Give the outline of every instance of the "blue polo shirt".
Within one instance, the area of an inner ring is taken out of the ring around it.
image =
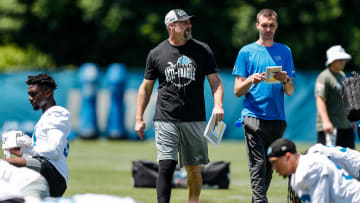
[[[234,67],[232,74],[235,76],[241,76],[246,78],[255,73],[261,73],[266,72],[266,67],[271,66],[282,66],[282,70],[287,72],[289,77],[295,77],[296,75],[290,48],[285,45],[275,42],[273,46],[269,47],[264,47],[254,42],[247,45],[240,49]],[[245,98],[243,102],[243,106],[242,117],[247,116],[254,117],[265,120],[285,120],[284,103],[284,98],[283,83],[269,84],[262,82],[258,84],[252,84],[249,90],[245,95]]]

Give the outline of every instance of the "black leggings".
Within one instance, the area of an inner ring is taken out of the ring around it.
[[[157,181],[156,185],[157,191],[157,195],[158,203],[169,203],[170,201],[171,192],[172,180],[173,174],[175,170],[177,162],[174,160],[160,160],[159,163],[159,169]]]

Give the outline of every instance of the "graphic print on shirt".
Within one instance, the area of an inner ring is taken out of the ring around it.
[[[191,59],[186,56],[183,55],[177,59],[177,61],[174,65],[172,62],[168,62],[169,66],[165,68],[165,72],[166,80],[167,82],[171,82],[174,85],[179,88],[187,86],[193,81],[195,81],[195,75],[196,69],[193,65]]]
[[[278,61],[277,62],[282,60],[281,56],[280,55],[272,57],[276,60],[274,61]]]

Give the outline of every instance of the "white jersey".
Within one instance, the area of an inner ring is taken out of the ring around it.
[[[320,144],[316,144],[308,149],[308,153],[317,153],[328,157],[331,159],[342,168],[346,170],[353,178],[359,179],[360,165],[360,152],[351,149],[338,146],[331,146]]]
[[[300,156],[297,168],[295,174],[292,174],[291,179],[291,186],[296,193],[302,200],[302,202],[326,203],[331,202],[331,203],[360,202],[360,182],[354,179],[343,169],[329,158],[315,153],[310,153],[305,155]]]
[[[7,162],[0,159],[0,201],[5,199],[17,197],[23,197],[24,195],[23,190],[41,176],[39,173],[31,169],[24,167],[16,167],[12,165]]]
[[[69,146],[68,137],[70,133],[71,129],[71,116],[68,110],[60,106],[52,106],[43,113],[40,119],[35,126],[32,137],[32,147],[23,149],[23,152],[32,156],[41,156],[46,158],[58,171],[64,178],[67,185],[69,177],[69,171],[68,167],[66,163],[66,159],[68,155],[69,150]]]

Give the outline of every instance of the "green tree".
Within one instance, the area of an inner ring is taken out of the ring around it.
[[[42,0],[0,0],[0,46],[12,44],[25,51],[30,46],[53,59],[59,67],[71,64],[78,66],[85,62],[94,62],[104,67],[113,62],[123,62],[130,67],[134,66],[143,67],[148,52],[161,41],[166,39],[168,35],[163,21],[166,13],[172,8],[183,8],[189,13],[197,16],[192,20],[194,37],[209,44],[213,51],[219,66],[223,68],[232,68],[239,49],[243,46],[258,39],[258,33],[255,26],[256,20],[256,13],[263,8],[272,8],[279,13],[279,28],[276,35],[276,41],[286,44],[291,48],[293,53],[296,69],[323,69],[326,58],[325,51],[332,45],[341,44],[353,57],[349,65],[352,70],[360,61],[360,26],[357,22],[360,16],[360,1],[352,0],[343,1],[339,0],[323,0],[319,1],[305,0],[284,1],[280,0],[189,0],[172,2],[160,0],[151,1],[139,0],[58,0],[54,1]]]

